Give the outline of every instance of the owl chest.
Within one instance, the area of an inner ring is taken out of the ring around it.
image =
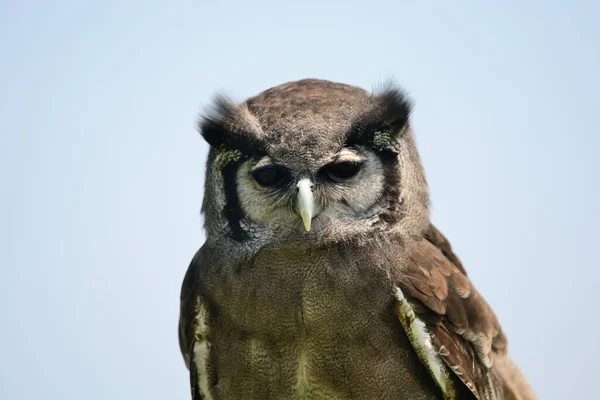
[[[413,374],[402,368],[413,361],[396,330],[398,326],[390,306],[392,299],[384,274],[364,270],[351,263],[333,264],[329,255],[314,254],[307,255],[263,257],[220,283],[223,288],[212,301],[218,305],[219,312],[211,320],[211,352],[208,366],[212,375],[216,398],[275,398],[279,399],[324,398],[389,398],[380,394],[390,392],[390,398],[404,398],[393,389],[400,376],[407,375],[409,383]]]
[[[325,251],[290,251],[263,252],[250,262],[220,279],[219,290],[215,290],[215,300],[220,306],[224,325],[232,325],[254,338],[269,341],[301,342],[311,338],[326,338],[332,340],[344,335],[357,335],[367,328],[366,322],[384,306],[384,297],[392,298],[382,275],[340,259]]]

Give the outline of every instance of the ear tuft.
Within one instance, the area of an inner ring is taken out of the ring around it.
[[[400,132],[408,122],[413,106],[411,102],[402,90],[393,86],[389,85],[379,94],[376,97],[380,105],[382,112],[380,119],[381,122],[388,132]]]
[[[359,143],[368,145],[379,151],[384,150],[390,151],[394,153],[398,152],[399,139],[406,130],[409,125],[409,117],[412,110],[412,104],[402,90],[388,83],[385,88],[378,93],[374,93],[370,100],[371,105],[354,123],[348,140],[349,144]]]
[[[261,150],[261,142],[259,138],[262,132],[256,120],[249,112],[245,104],[238,105],[226,96],[220,94],[215,97],[212,105],[208,109],[205,115],[200,117],[198,128],[202,136],[211,147],[221,150],[235,150],[245,154],[252,154]]]

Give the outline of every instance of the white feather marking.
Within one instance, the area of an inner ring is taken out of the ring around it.
[[[199,300],[196,309],[196,323],[195,342],[193,350],[193,362],[195,363],[197,374],[198,388],[204,400],[212,400],[213,398],[210,392],[208,376],[208,370],[207,365],[209,361],[209,356],[211,344],[208,340],[209,328],[207,320],[208,318],[208,310]]]
[[[395,287],[395,296],[398,301],[398,309],[400,320],[409,338],[419,357],[429,370],[438,385],[443,392],[446,398],[452,398],[454,395],[454,390],[451,382],[449,378],[449,372],[445,364],[432,344],[431,337],[424,322],[416,316],[412,307],[403,294],[400,288]]]
[[[307,372],[308,362],[306,355],[306,352],[303,344],[298,355],[297,378],[297,387],[298,393],[301,398],[307,386],[308,370]]]
[[[347,148],[345,147],[338,153],[335,161],[338,162],[362,162],[364,158],[360,156],[355,149]]]

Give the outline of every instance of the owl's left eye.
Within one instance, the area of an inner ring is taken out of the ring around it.
[[[288,171],[283,167],[270,165],[268,166],[262,167],[252,171],[251,174],[257,183],[262,186],[267,187],[272,187],[280,185],[285,182],[289,175]]]
[[[328,177],[330,179],[334,181],[340,182],[349,179],[353,177],[361,170],[362,164],[358,162],[346,161],[334,163],[327,165],[321,169],[321,173]]]

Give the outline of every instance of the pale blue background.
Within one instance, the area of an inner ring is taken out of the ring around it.
[[[199,214],[206,147],[195,130],[196,116],[216,90],[225,89],[239,100],[284,81],[314,76],[369,87],[393,76],[416,100],[414,123],[432,192],[434,220],[451,239],[476,285],[495,309],[510,339],[510,350],[542,399],[595,398],[598,376],[598,264],[600,69],[600,5],[592,1],[430,2],[426,1],[308,2],[257,1],[217,2],[108,1],[0,2],[0,399],[188,399],[188,378],[176,341],[179,287],[189,261],[203,239]]]

